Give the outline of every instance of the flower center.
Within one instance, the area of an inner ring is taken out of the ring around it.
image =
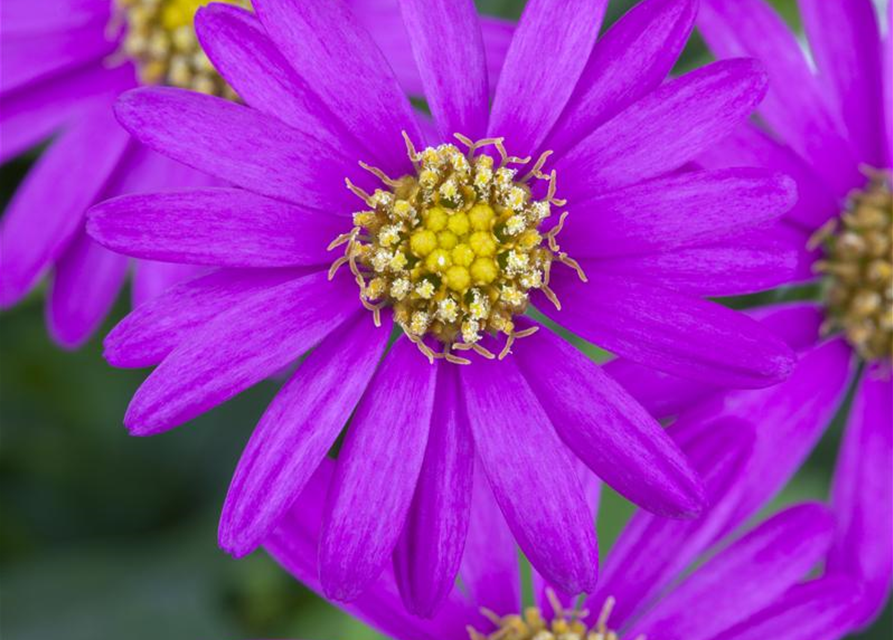
[[[116,17],[126,23],[126,33],[123,43],[123,52],[136,63],[141,81],[146,84],[161,84],[190,89],[235,100],[236,94],[217,73],[209,60],[202,50],[194,31],[193,21],[196,11],[212,0],[114,0],[120,10]],[[250,0],[221,0],[248,9],[252,8]]]
[[[826,330],[842,331],[853,348],[867,361],[893,359],[893,256],[890,251],[893,240],[893,196],[889,177],[876,172],[867,188],[852,195],[848,207],[839,220],[834,220],[818,231],[812,240],[812,248],[822,243],[825,253],[824,259],[816,263],[815,270],[825,276]]]
[[[548,590],[547,595],[550,599],[554,614],[548,621],[538,607],[528,607],[522,615],[499,616],[488,610],[482,610],[483,615],[490,619],[497,628],[491,634],[483,634],[469,627],[470,640],[619,640],[618,634],[608,628],[608,620],[616,600],[610,596],[605,602],[596,623],[590,627],[582,621],[588,616],[588,611],[577,609],[571,611],[565,610],[552,590]],[[636,640],[647,640],[641,634]]]
[[[342,265],[348,263],[359,284],[361,302],[375,314],[377,324],[381,308],[392,307],[395,320],[429,359],[442,358],[461,365],[470,363],[452,352],[472,349],[489,359],[496,356],[479,344],[484,333],[508,335],[501,357],[508,354],[512,341],[533,331],[515,331],[514,317],[526,311],[531,290],[539,289],[560,309],[558,301],[548,285],[553,260],[571,267],[586,281],[580,266],[559,249],[556,238],[568,212],[548,232],[539,229],[552,214],[552,207],[563,207],[565,202],[555,198],[556,174],[545,175],[540,170],[551,152],[544,153],[523,176],[518,174],[531,160],[508,156],[499,137],[473,142],[460,134],[455,137],[468,149],[466,154],[450,143],[417,151],[406,137],[409,155],[417,172],[394,180],[376,168],[360,163],[385,185],[370,195],[348,182],[348,186],[369,208],[353,214],[354,229],[333,241],[330,249],[346,243],[345,254],[332,265],[331,276]],[[434,351],[423,339],[429,335],[442,345],[442,351]],[[532,189],[534,180],[543,182],[544,196],[537,198]],[[484,151],[488,146],[497,151],[500,161]]]

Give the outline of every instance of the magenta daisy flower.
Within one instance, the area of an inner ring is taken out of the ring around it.
[[[53,280],[47,302],[47,321],[52,337],[63,347],[77,347],[95,331],[117,296],[128,270],[128,260],[91,241],[84,232],[84,213],[94,203],[121,194],[214,185],[219,182],[153,152],[133,141],[114,119],[112,105],[119,93],[143,84],[187,87],[235,99],[236,94],[218,75],[200,49],[192,27],[193,13],[205,0],[3,0],[0,24],[3,51],[0,90],[0,163],[56,135],[54,141],[38,161],[14,197],[0,224],[0,308],[18,303],[50,271]],[[420,80],[395,1],[351,0],[359,16],[369,25],[407,92],[420,93]],[[198,273],[196,267],[151,260],[134,262],[134,307],[175,283]],[[486,18],[482,25],[485,32],[492,78],[502,60],[512,31],[507,24]],[[231,0],[234,5],[251,6],[248,0]]]
[[[453,590],[439,616],[422,620],[404,612],[399,594],[404,588],[403,565],[398,561],[354,602],[342,608],[390,637],[406,640],[509,638],[520,640],[570,638],[605,640],[652,638],[663,640],[754,640],[774,637],[789,640],[836,640],[845,636],[859,620],[859,584],[845,576],[809,578],[811,571],[822,561],[834,534],[833,517],[823,505],[812,503],[797,504],[759,522],[739,536],[721,535],[732,515],[736,494],[761,484],[761,477],[743,473],[752,450],[754,433],[751,425],[734,419],[722,419],[703,425],[673,427],[670,431],[705,479],[710,507],[700,519],[685,521],[665,519],[643,511],[635,513],[607,555],[596,591],[580,603],[562,595],[534,572],[533,581],[535,606],[522,609],[522,584],[516,547],[484,483],[476,486],[469,538],[460,574],[462,584]],[[320,467],[301,498],[301,507],[292,510],[264,547],[297,579],[321,594],[315,561],[320,516],[324,513],[327,493],[332,491],[333,464]],[[597,483],[587,477],[597,504]]]
[[[468,522],[475,454],[515,537],[536,568],[567,593],[590,591],[596,582],[597,550],[576,468],[579,460],[630,500],[665,515],[696,514],[703,502],[701,483],[662,427],[582,353],[523,314],[533,305],[585,339],[644,363],[684,376],[748,388],[777,384],[793,366],[791,349],[760,324],[702,297],[763,289],[789,277],[794,255],[763,237],[793,200],[792,183],[779,173],[747,169],[691,171],[686,163],[743,122],[765,92],[765,73],[751,60],[724,61],[664,82],[693,26],[695,2],[649,0],[638,5],[596,43],[606,0],[530,1],[512,41],[491,103],[480,27],[471,1],[402,2],[401,9],[437,130],[425,134],[379,48],[346,4],[258,0],[254,5],[265,33],[247,26],[244,11],[219,4],[198,13],[197,29],[210,60],[249,106],[175,89],[141,89],[123,96],[117,110],[123,125],[153,149],[238,186],[118,198],[93,210],[89,233],[106,247],[138,257],[217,267],[217,271],[172,290],[125,319],[105,341],[108,361],[121,367],[159,365],[134,397],[124,421],[135,435],[159,434],[217,405],[310,352],[263,416],[239,464],[223,510],[219,543],[237,557],[253,550],[290,508],[350,418],[324,517],[319,556],[323,586],[334,599],[352,600],[382,571],[403,533],[408,539],[406,598],[412,611],[431,613],[455,582]]]
[[[883,38],[871,0],[802,0],[800,4],[814,71],[797,38],[767,5],[758,0],[706,0],[698,22],[711,48],[721,56],[754,55],[764,60],[770,75],[770,92],[758,111],[762,127],[749,125],[701,158],[702,164],[714,168],[754,164],[791,174],[798,182],[800,198],[777,231],[801,251],[799,279],[818,279],[822,302],[773,305],[753,312],[802,354],[791,379],[773,388],[755,392],[723,392],[668,377],[657,379],[644,369],[618,362],[612,370],[657,416],[675,413],[696,402],[680,419],[694,422],[721,415],[737,415],[761,422],[756,454],[748,472],[764,476],[767,482],[741,498],[737,519],[747,518],[767,496],[776,493],[809,455],[851,389],[853,394],[832,491],[832,504],[840,524],[828,561],[829,572],[854,574],[867,585],[862,620],[867,625],[887,602],[893,577],[893,385],[890,378],[893,353],[893,266],[891,258],[893,219],[890,174],[893,146],[890,27]]]

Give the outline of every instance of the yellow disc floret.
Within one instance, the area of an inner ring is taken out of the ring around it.
[[[873,178],[867,189],[852,194],[848,210],[842,216],[819,231],[814,240],[824,244],[825,258],[816,263],[816,270],[825,276],[826,331],[841,330],[853,348],[867,361],[886,360],[889,364],[893,359],[893,195],[889,177],[878,173]]]
[[[142,82],[146,84],[164,84],[193,90],[236,100],[236,94],[217,73],[201,48],[194,31],[193,22],[195,14],[200,7],[209,4],[210,0],[114,0],[118,8],[116,17],[127,26],[121,50],[136,64]],[[218,0],[248,9],[252,7],[250,0]]]
[[[553,611],[549,619],[539,607],[529,607],[522,614],[499,616],[486,609],[481,612],[491,622],[495,629],[489,633],[482,633],[470,626],[468,632],[471,640],[619,640],[619,635],[608,627],[608,621],[615,604],[614,597],[607,598],[603,604],[600,614],[592,626],[587,625],[584,620],[588,613],[579,609],[567,610],[552,590],[548,588],[547,592]],[[634,640],[647,640],[644,635],[640,635]]]
[[[429,357],[444,357],[453,362],[469,362],[452,354],[453,350],[473,349],[489,357],[493,356],[478,343],[485,333],[508,335],[506,354],[512,340],[528,333],[515,331],[514,317],[525,312],[532,289],[539,289],[557,305],[557,300],[548,285],[551,266],[556,260],[572,267],[586,280],[578,265],[559,250],[556,239],[565,216],[545,234],[538,228],[551,214],[551,206],[564,206],[555,196],[555,174],[545,175],[540,171],[548,155],[544,155],[523,177],[518,178],[518,167],[530,161],[507,156],[499,138],[476,143],[457,135],[468,151],[464,153],[451,143],[425,149],[418,154],[407,141],[416,173],[395,180],[363,164],[387,186],[369,195],[348,182],[348,186],[370,207],[353,214],[354,229],[335,240],[331,247],[347,244],[345,255],[333,265],[332,273],[343,264],[349,264],[360,286],[362,303],[378,316],[382,308],[392,307],[395,320]],[[547,182],[545,197],[535,199],[529,181],[534,178]],[[443,351],[433,352],[422,339],[430,335],[443,345]],[[482,147],[494,145],[502,158],[498,166],[491,155],[481,152]]]

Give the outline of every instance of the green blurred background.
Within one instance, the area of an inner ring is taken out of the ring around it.
[[[149,439],[130,438],[120,422],[129,399],[146,372],[114,370],[103,363],[99,338],[75,353],[61,351],[49,341],[43,323],[42,290],[18,307],[0,316],[0,423],[3,429],[0,444],[0,632],[4,640],[100,640],[118,638],[133,640],[223,640],[257,637],[363,640],[380,636],[326,604],[291,579],[261,552],[241,561],[233,561],[216,547],[217,515],[241,448],[279,384],[267,381],[179,430]],[[840,433],[837,423],[777,504],[825,496]],[[602,548],[607,549],[632,510],[623,500],[609,493],[603,501],[599,525]],[[1,167],[0,184],[3,206],[29,166],[28,158]],[[523,0],[479,0],[486,13],[513,18],[519,16]],[[890,607],[871,631],[860,637],[889,640],[893,623]],[[683,68],[707,58],[703,48],[695,38],[680,63]],[[607,23],[614,21],[632,2],[613,0]],[[788,19],[797,21],[793,2],[776,0]],[[127,291],[118,303],[113,318],[125,314]]]

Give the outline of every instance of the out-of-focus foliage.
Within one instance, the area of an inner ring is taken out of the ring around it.
[[[146,372],[113,370],[103,362],[98,338],[76,353],[60,352],[47,338],[43,323],[42,290],[21,306],[0,316],[0,565],[2,571],[0,633],[5,640],[112,640],[224,640],[255,637],[279,637],[364,640],[379,636],[310,594],[261,553],[236,563],[216,548],[216,517],[241,448],[276,387],[276,381],[266,382],[216,410],[171,433],[148,439],[131,438],[120,424],[127,402]],[[779,502],[825,495],[840,432],[838,424]],[[625,501],[610,493],[604,498],[599,526],[602,549],[607,549],[632,509]],[[3,206],[30,163],[27,158],[3,166],[0,180]],[[524,3],[520,0],[478,0],[485,12],[516,19]],[[680,68],[689,68],[707,55],[696,38],[680,62]],[[889,639],[890,609],[865,639]],[[613,0],[607,19],[612,22],[632,3]],[[793,0],[776,0],[788,18],[797,19]],[[127,308],[122,299],[114,316],[119,319]]]

